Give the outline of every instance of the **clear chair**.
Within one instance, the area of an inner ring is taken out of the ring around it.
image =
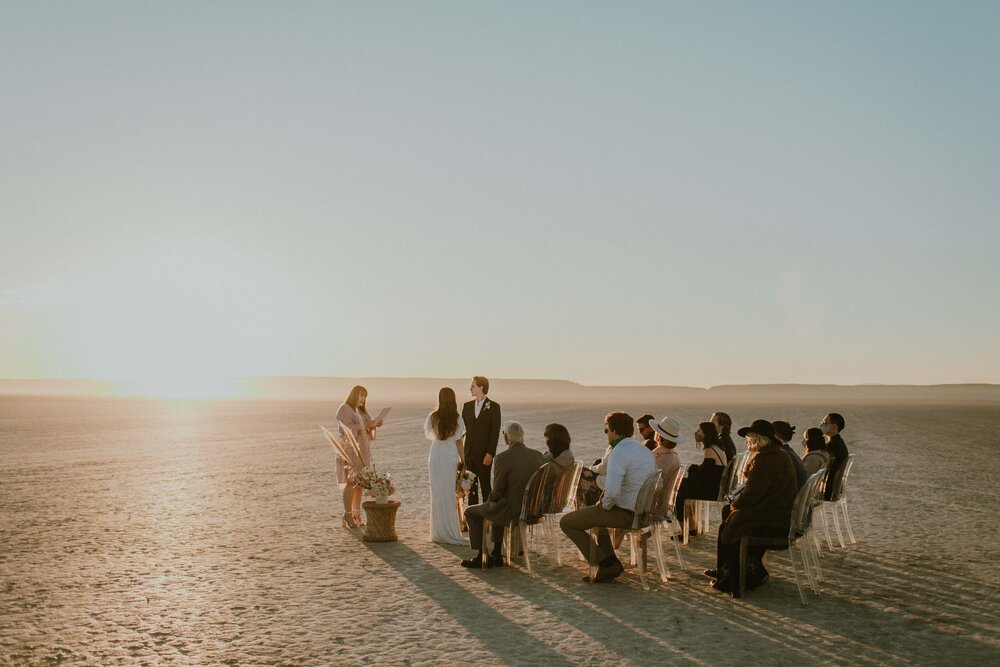
[[[632,526],[624,529],[613,529],[625,532],[627,537],[633,534],[641,535],[646,530],[652,531],[656,520],[653,512],[657,499],[657,494],[662,491],[662,471],[658,470],[645,480],[638,493]],[[600,531],[609,529],[601,527],[594,527],[589,530],[591,541],[590,555],[588,567],[589,579],[593,583],[596,565],[596,544]],[[646,577],[646,555],[647,541],[640,538],[641,544],[642,556],[639,560],[640,579],[644,590],[650,590]],[[661,574],[666,570],[662,557],[662,549],[655,538],[657,564],[660,568]]]
[[[747,555],[748,547],[753,545],[764,546],[774,549],[787,549],[791,563],[796,584],[802,603],[808,604],[801,584],[795,552],[798,551],[803,573],[815,595],[819,595],[817,570],[818,566],[818,554],[815,550],[814,543],[809,533],[812,527],[815,496],[821,492],[825,471],[821,470],[811,476],[798,492],[793,504],[788,536],[781,538],[758,536],[743,536],[740,541],[739,592],[745,593]]]
[[[697,519],[696,524],[700,534],[708,534],[710,527],[710,514],[713,507],[717,506],[721,508],[729,503],[725,498],[728,493],[745,480],[745,469],[750,459],[750,452],[744,451],[729,460],[724,469],[720,481],[719,492],[716,500],[706,500],[690,499],[694,515]],[[692,513],[685,508],[685,516],[682,528],[682,543],[687,544],[688,540]]]
[[[558,566],[562,566],[559,544],[560,536],[562,532],[559,528],[559,519],[563,514],[576,509],[576,495],[583,468],[583,464],[578,461],[563,470],[555,480],[550,492],[548,506],[545,512],[542,526],[548,552],[550,558]]]
[[[505,563],[510,564],[515,553],[523,552],[525,563],[530,575],[534,576],[530,560],[530,554],[527,531],[541,522],[550,504],[549,490],[553,481],[558,477],[561,471],[551,463],[545,463],[532,474],[525,488],[520,513],[504,527],[502,551]],[[484,518],[483,527],[483,539],[482,550],[484,567],[489,556],[493,522]],[[513,538],[516,535],[518,539],[515,545]]]
[[[825,483],[833,485],[830,500],[823,500],[820,511],[829,550],[834,550],[827,522],[827,513],[825,509],[829,508],[840,547],[845,549],[845,542],[838,514],[838,508],[843,516],[844,528],[851,544],[857,543],[850,521],[847,505],[846,487],[847,481],[854,464],[855,455],[849,455],[845,462],[834,474],[832,479],[828,479]]]
[[[657,552],[657,562],[662,582],[666,583],[670,575],[662,549],[662,539],[665,535],[669,537],[673,543],[679,567],[684,568],[683,557],[680,548],[681,534],[682,532],[678,522],[674,522],[677,496],[688,465],[682,465],[662,476],[661,488],[653,509],[654,522],[651,527],[651,532]],[[633,553],[635,553],[635,539],[633,539]]]

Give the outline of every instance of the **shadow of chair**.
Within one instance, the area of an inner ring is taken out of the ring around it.
[[[809,533],[812,527],[812,519],[817,497],[822,498],[825,470],[821,470],[812,475],[798,492],[793,504],[788,537],[743,536],[740,541],[739,568],[739,590],[742,595],[746,588],[746,571],[748,546],[764,546],[772,550],[788,550],[796,585],[803,604],[808,604],[801,585],[795,553],[798,549],[804,575],[815,595],[819,595],[818,581],[819,557],[813,540]]]

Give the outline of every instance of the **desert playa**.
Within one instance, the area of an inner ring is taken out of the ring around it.
[[[329,422],[334,407],[325,402],[165,402],[119,399],[5,397],[0,398],[0,664],[12,665],[81,664],[273,665],[602,664],[986,664],[1000,651],[999,577],[1000,535],[991,510],[1000,499],[987,456],[997,449],[996,404],[861,403],[841,408],[849,420],[845,436],[858,460],[848,493],[859,544],[824,552],[821,595],[800,604],[785,554],[768,555],[771,581],[739,601],[711,590],[700,571],[714,564],[714,539],[700,536],[683,548],[683,570],[667,550],[672,579],[643,592],[634,568],[611,584],[588,584],[567,540],[561,539],[564,567],[556,568],[536,546],[537,579],[518,566],[472,573],[458,566],[468,549],[436,546],[428,540],[427,443],[420,428],[429,406],[398,406],[374,447],[375,462],[398,480],[400,506],[396,543],[368,543],[341,527],[333,458],[316,425]],[[507,402],[507,414],[526,424],[528,445],[538,447],[543,424],[558,420],[570,427],[574,451],[584,460],[600,455],[602,405]],[[815,405],[744,404],[730,409],[737,422],[762,414],[810,425],[823,413]],[[692,426],[714,406],[689,404],[675,411],[683,425]],[[697,459],[690,445],[681,454],[686,463]]]

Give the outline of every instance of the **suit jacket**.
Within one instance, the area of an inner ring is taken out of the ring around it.
[[[500,405],[487,397],[484,402],[479,417],[475,417],[475,400],[467,402],[463,405],[462,417],[466,427],[466,432],[464,449],[466,464],[473,469],[481,464],[487,452],[491,457],[495,457],[501,429],[501,412]]]
[[[545,462],[542,452],[526,447],[523,443],[513,443],[504,451],[498,454],[493,462],[492,490],[489,499],[483,506],[483,516],[498,524],[505,524],[520,516],[524,492],[531,477]]]

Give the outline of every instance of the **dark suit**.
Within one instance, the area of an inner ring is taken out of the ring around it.
[[[479,549],[482,543],[483,519],[488,519],[494,523],[493,541],[497,542],[502,536],[504,526],[520,516],[525,489],[531,477],[545,462],[541,452],[527,447],[521,443],[512,443],[509,448],[498,455],[495,460],[495,485],[486,503],[469,506],[464,513],[469,527],[470,544],[473,548]]]
[[[830,462],[827,467],[826,486],[824,500],[831,500],[832,496],[834,481],[836,478],[838,470],[846,461],[849,455],[848,449],[844,440],[839,433],[830,439],[826,447],[830,455]]]
[[[487,397],[484,401],[479,417],[475,417],[475,400],[463,404],[462,419],[466,426],[464,453],[466,465],[477,477],[477,483],[470,492],[469,505],[478,503],[480,496],[479,489],[482,488],[482,498],[488,499],[491,491],[491,477],[492,465],[484,465],[483,460],[486,454],[495,457],[501,429],[501,414],[500,405]]]

